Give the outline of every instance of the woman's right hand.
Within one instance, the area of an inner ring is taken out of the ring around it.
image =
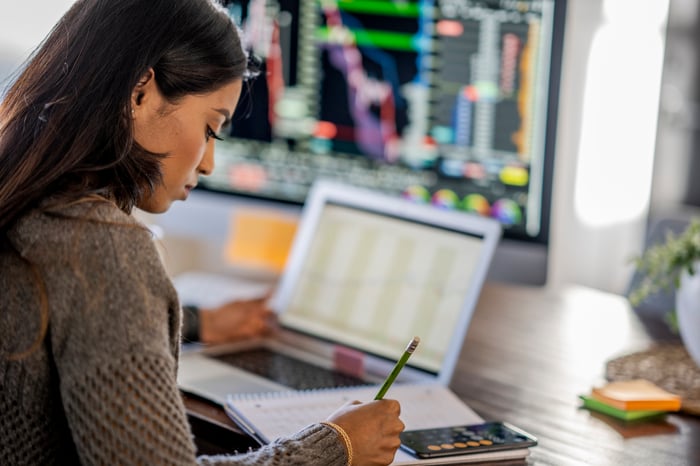
[[[353,453],[352,466],[361,466],[388,465],[393,461],[396,451],[400,445],[399,435],[405,428],[404,423],[399,419],[400,407],[398,401],[385,399],[366,403],[352,402],[346,404],[329,416],[328,421],[338,425],[347,433],[350,439]]]

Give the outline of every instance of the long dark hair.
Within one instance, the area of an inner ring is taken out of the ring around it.
[[[160,91],[173,104],[186,95],[207,93],[249,75],[247,59],[236,27],[224,9],[213,0],[77,0],[32,55],[0,104],[0,251],[12,248],[7,233],[18,219],[48,196],[67,203],[86,198],[108,199],[127,213],[151,190],[161,182],[160,154],[150,153],[134,142],[131,114],[131,92],[147,71],[152,68]],[[41,323],[38,337],[28,350],[12,355],[9,359],[20,359],[35,350],[44,338],[48,323],[48,305],[45,284],[36,265],[20,257],[31,269],[38,289]]]
[[[161,181],[160,155],[147,152],[134,142],[130,106],[131,93],[139,80],[150,67],[154,69],[157,86],[171,103],[188,94],[204,94],[232,81],[246,76],[247,60],[237,29],[224,9],[212,0],[78,0],[60,20],[29,60],[0,105],[0,244],[6,237],[7,229],[25,212],[48,194],[77,199],[94,193],[113,201],[128,213],[144,195]]]

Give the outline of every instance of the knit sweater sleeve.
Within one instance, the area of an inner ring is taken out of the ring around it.
[[[334,430],[320,424],[314,424],[287,438],[282,438],[254,452],[235,456],[222,455],[196,458],[181,400],[174,386],[174,380],[168,375],[172,368],[167,359],[153,354],[137,355],[132,353],[115,359],[112,363],[87,373],[78,381],[74,381],[71,388],[64,391],[65,406],[81,461],[85,464],[192,464],[196,462],[202,465],[281,465],[343,465],[347,463],[346,454]]]
[[[114,218],[115,212],[108,212],[95,221],[80,222],[68,246],[59,237],[52,246],[51,240],[42,242],[43,247],[55,249],[42,252],[55,260],[43,264],[47,274],[47,291],[50,301],[51,322],[48,336],[60,381],[60,396],[76,450],[83,464],[153,464],[286,465],[344,465],[347,461],[344,447],[333,430],[317,423],[294,435],[252,453],[234,456],[197,457],[176,379],[180,316],[177,296],[164,270],[148,232],[126,216]]]

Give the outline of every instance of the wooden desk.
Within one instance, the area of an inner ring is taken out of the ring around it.
[[[580,409],[579,394],[588,393],[592,386],[604,382],[605,362],[611,358],[646,348],[653,342],[625,299],[618,296],[582,287],[572,287],[557,291],[489,284],[483,292],[471,324],[451,388],[485,419],[507,420],[535,434],[540,442],[525,462],[511,463],[544,466],[590,465],[601,466],[667,466],[700,465],[700,418],[687,415],[671,414],[662,422],[631,425],[624,425],[604,416]],[[222,423],[227,423],[226,417],[219,417]],[[208,417],[216,416],[209,410]]]

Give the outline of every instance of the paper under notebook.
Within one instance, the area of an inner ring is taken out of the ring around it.
[[[244,430],[262,443],[268,443],[278,437],[293,434],[308,425],[325,419],[333,412],[348,401],[357,400],[365,402],[373,399],[377,391],[377,387],[362,387],[357,388],[237,394],[228,396],[225,408],[230,417]],[[401,418],[407,430],[481,423],[483,419],[464,403],[446,386],[432,385],[394,385],[385,397],[398,400],[401,404]],[[461,464],[473,462],[523,458],[530,454],[527,447],[514,450],[468,454],[451,457],[428,459],[418,459],[399,449],[392,465]]]

